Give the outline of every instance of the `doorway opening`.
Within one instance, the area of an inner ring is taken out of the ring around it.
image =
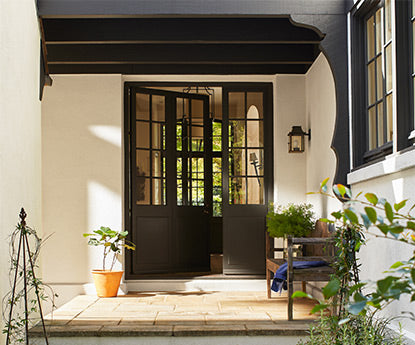
[[[272,196],[272,85],[263,83],[184,84],[126,83],[126,148],[126,222],[132,241],[136,243],[137,250],[126,255],[126,279],[136,279],[160,277],[215,277],[237,275],[261,276],[265,274],[264,263],[264,238],[266,210]]]

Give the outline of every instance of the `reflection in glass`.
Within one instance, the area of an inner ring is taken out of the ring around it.
[[[368,67],[368,85],[369,105],[375,103],[376,85],[375,80],[375,63],[374,61],[370,63]]]
[[[244,149],[231,149],[229,153],[229,172],[231,176],[246,176],[245,157],[246,150]]]
[[[380,146],[384,144],[385,143],[384,138],[384,126],[383,107],[383,102],[380,102],[377,107],[377,119],[378,139],[378,146]]]
[[[251,119],[258,119],[256,118],[262,119],[263,117],[263,93],[261,92],[248,92],[247,95],[247,109],[248,109],[246,118]]]
[[[376,148],[377,144],[376,133],[376,106],[373,106],[373,107],[369,109],[368,128],[369,126],[369,150]]]
[[[230,179],[230,191],[229,195],[230,199],[229,202],[231,205],[242,204],[246,204],[246,188],[245,177],[234,177]]]
[[[390,44],[386,47],[385,51],[385,55],[386,75],[386,92],[387,92],[391,91],[393,86],[392,83],[392,44]]]
[[[222,137],[222,123],[220,122],[214,121],[216,122],[212,122],[212,149],[214,152],[218,152],[222,150],[222,146],[221,144],[222,140],[221,135]]]
[[[164,131],[164,125],[157,123],[153,123],[152,126],[152,148],[155,149],[161,149],[163,145],[165,139],[163,135]]]
[[[262,147],[263,145],[263,121],[247,121],[247,147]]]
[[[389,0],[385,0],[385,9],[384,13],[385,19],[385,43],[386,43],[390,40],[391,40],[392,35],[391,32],[392,23],[391,22],[391,1]]]
[[[245,93],[243,92],[231,92],[230,91],[228,100],[229,104],[229,118],[232,119],[241,119],[245,118]]]
[[[375,18],[376,24],[375,23],[376,28],[376,54],[380,53],[382,48],[382,28],[381,13],[381,9],[378,9],[375,15],[376,15],[376,20]]]
[[[150,180],[151,179],[140,176],[141,177],[137,177],[137,184],[136,188],[137,194],[137,199],[136,203],[138,204],[145,205],[149,205],[150,203]]]
[[[203,107],[204,105],[203,100],[196,99],[192,99],[191,102],[191,107],[192,105],[191,111],[191,115],[192,119],[197,119],[195,118],[203,119],[203,115],[204,111]]]
[[[153,95],[152,98],[152,119],[153,121],[157,121],[164,122],[165,120],[165,96]]]
[[[153,190],[152,197],[153,198],[152,203],[154,205],[165,205],[165,202],[163,202],[163,194],[164,196],[163,190],[163,186],[164,184],[162,179],[159,179],[153,178],[152,181]]]
[[[212,160],[212,168],[213,174],[212,172],[213,188],[213,217],[222,217],[222,158],[218,157],[214,157]]]
[[[136,150],[136,158],[137,172],[137,176],[150,176],[150,168],[149,151],[147,150]]]
[[[150,95],[146,94],[137,93],[136,96],[136,119],[145,120],[149,120],[149,116],[150,106],[149,107],[150,101]]]
[[[374,18],[373,16],[368,19],[367,24],[367,57],[368,61],[372,59],[374,56]]]
[[[386,97],[386,106],[387,130],[387,141],[392,141],[393,137],[393,124],[392,115],[393,117],[392,108],[392,94],[391,94]]]
[[[178,206],[183,205],[183,198],[182,179],[182,158],[178,157],[176,161],[176,165],[177,181],[177,188],[176,192],[177,198],[177,204]]]
[[[140,148],[149,148],[149,133],[149,124],[150,123],[146,122],[137,121],[136,124],[136,146]]]
[[[229,121],[229,147],[245,147],[245,121],[238,121],[234,120],[236,121]]]
[[[162,159],[161,151],[152,151],[152,176],[155,177],[161,177],[163,176],[163,172]]]
[[[263,178],[252,178],[248,177],[247,179],[248,191],[247,195],[248,197],[248,204],[264,204],[264,187]]]
[[[379,56],[376,60],[376,75],[377,93],[377,100],[381,99],[383,96],[383,84],[382,65],[382,56]]]
[[[249,161],[248,168],[248,175],[251,176],[263,176],[264,167],[263,166],[263,149],[249,149],[248,152],[248,157]]]

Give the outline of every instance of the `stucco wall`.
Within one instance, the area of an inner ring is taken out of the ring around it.
[[[415,202],[414,192],[415,186],[415,151],[402,154],[392,155],[385,160],[374,165],[355,172],[349,175],[349,182],[352,183],[352,190],[355,195],[360,191],[367,192],[372,192],[376,194],[380,197],[385,197],[391,202],[399,202],[405,199],[409,199],[408,205],[413,205]],[[378,279],[383,276],[382,272],[388,269],[394,262],[410,258],[413,254],[413,247],[408,245],[393,241],[380,238],[375,238],[368,236],[369,239],[366,246],[361,249],[360,261],[362,265],[361,270],[361,278],[373,280]],[[415,312],[415,303],[409,303],[409,298],[401,298],[400,302],[395,302],[386,310],[385,315],[392,316],[399,316],[402,311],[408,311]],[[404,319],[395,321],[396,324],[400,320],[407,331],[411,332],[410,337],[415,342],[415,322]],[[374,176],[379,169],[384,169],[384,174],[375,178],[365,178],[364,176]],[[404,169],[400,169],[403,165]]]
[[[320,184],[325,178],[329,177],[332,184],[336,169],[336,156],[333,150],[330,148],[332,140],[336,117],[336,104],[334,79],[328,61],[322,52],[306,74],[305,82],[306,116],[306,129],[311,128],[311,139],[308,143],[307,147],[306,170],[306,192],[318,192]],[[337,199],[333,199],[316,194],[309,194],[306,198],[308,202],[313,204],[317,215],[324,217],[328,217],[330,213],[340,208],[340,203]]]
[[[21,0],[19,1],[0,1],[0,264],[0,296],[4,296],[10,288],[8,279],[9,259],[8,237],[14,229],[18,221],[18,216],[21,206],[25,208],[28,214],[27,224],[41,232],[41,122],[39,94],[39,58],[40,46],[38,26],[34,0]],[[4,336],[0,335],[0,342],[4,344]]]
[[[306,202],[306,157],[307,153],[298,153],[292,154],[288,153],[288,135],[293,125],[301,125],[303,129],[306,127],[306,109],[305,86],[305,75],[276,75],[276,86],[274,98],[274,106],[276,110],[276,115],[274,123],[274,199],[276,203],[283,205],[290,203]]]
[[[43,226],[46,233],[54,234],[45,246],[43,253],[43,269],[45,281],[52,283],[61,295],[60,304],[67,299],[66,290],[71,287],[78,287],[72,293],[83,293],[79,286],[91,280],[90,269],[102,267],[101,254],[98,248],[88,247],[82,234],[98,228],[103,225],[120,230],[122,226],[122,127],[122,88],[120,76],[53,76],[54,83],[52,88],[47,88],[42,105],[42,134]]]

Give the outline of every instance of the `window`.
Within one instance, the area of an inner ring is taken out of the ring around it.
[[[367,112],[368,146],[369,151],[380,147],[393,139],[392,106],[393,87],[392,76],[392,41],[391,18],[391,0],[386,0],[384,6],[371,13],[366,20],[366,58]]]
[[[351,53],[351,80],[353,123],[353,166],[357,167],[382,159],[386,155],[406,148],[411,145],[408,139],[411,133],[415,137],[414,125],[415,111],[415,0],[406,1],[392,0],[361,0],[355,4],[350,13]]]

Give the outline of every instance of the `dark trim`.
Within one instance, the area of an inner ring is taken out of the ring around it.
[[[410,144],[408,137],[414,128],[412,110],[414,106],[413,85],[411,76],[412,72],[412,44],[410,44],[412,36],[410,31],[412,31],[410,17],[410,1],[396,1],[396,45],[397,49],[396,54],[396,61],[400,61],[396,65],[396,71],[397,85],[396,89],[397,105],[397,150],[399,151],[409,146]]]
[[[196,1],[192,0],[174,1],[167,2],[163,0],[119,0],[115,1],[101,0],[38,0],[39,14],[43,16],[78,16],[82,15],[89,16],[147,16],[178,15],[182,16],[191,15],[231,15],[235,16],[248,15],[264,15],[268,16],[277,14],[298,13],[319,14],[323,13],[332,14],[344,14],[345,8],[344,0],[308,0],[304,1],[282,0],[275,1],[263,0],[257,0],[253,1],[249,0],[214,0]]]

